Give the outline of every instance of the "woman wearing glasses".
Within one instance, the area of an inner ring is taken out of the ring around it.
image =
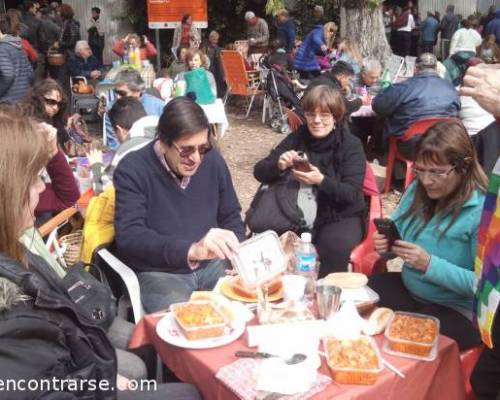
[[[441,332],[457,341],[461,350],[470,348],[480,343],[479,333],[471,325],[474,275],[473,269],[476,252],[477,232],[486,191],[487,179],[478,161],[471,141],[461,122],[439,123],[428,129],[417,146],[416,160],[414,166],[416,180],[410,185],[392,216],[402,239],[396,240],[391,247],[387,237],[377,232],[374,235],[376,250],[381,254],[391,253],[404,259],[402,273],[391,272],[373,276],[368,285],[380,295],[380,305],[399,310],[432,315],[440,319]]]
[[[67,103],[63,90],[55,80],[46,79],[36,83],[29,92],[22,105],[25,115],[45,123],[48,130],[54,131],[51,143],[51,158],[46,167],[46,171],[51,183],[46,185],[46,189],[42,192],[36,212],[36,217],[46,213],[50,217],[52,213],[56,213],[75,204],[79,197],[79,190],[70,167],[63,152],[60,147],[69,139],[65,126],[67,122]]]
[[[366,207],[363,195],[363,183],[366,165],[366,159],[361,142],[350,133],[345,118],[345,107],[342,95],[338,90],[326,85],[318,85],[308,90],[301,101],[306,119],[306,124],[287,137],[264,159],[257,163],[254,169],[254,178],[263,183],[272,183],[278,181],[285,172],[290,170],[294,178],[302,184],[312,186],[316,193],[317,203],[317,213],[313,226],[313,241],[317,248],[321,264],[319,275],[324,276],[331,272],[346,271],[350,253],[354,246],[362,240],[365,224]],[[299,152],[304,152],[308,157],[310,172],[302,172],[294,168],[294,160],[299,156]]]

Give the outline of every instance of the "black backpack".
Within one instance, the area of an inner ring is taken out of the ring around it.
[[[300,183],[294,179],[290,171],[289,171],[276,182],[269,184],[262,184],[258,189],[245,216],[245,223],[253,233],[259,233],[269,230],[273,230],[279,235],[289,231],[297,232],[311,228],[305,219],[303,210],[298,203],[299,193],[302,189]],[[307,207],[316,207],[316,196],[309,196]]]

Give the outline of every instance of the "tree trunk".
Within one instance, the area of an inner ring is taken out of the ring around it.
[[[363,57],[368,57],[377,59],[384,64],[388,58],[393,53],[387,41],[384,28],[382,10],[380,6],[372,9],[363,1],[360,1],[357,7],[342,7],[341,14],[341,32],[342,36],[355,40],[359,46]]]

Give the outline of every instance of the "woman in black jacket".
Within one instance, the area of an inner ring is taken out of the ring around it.
[[[156,391],[143,392],[126,390],[130,383],[124,378],[117,376],[115,352],[104,331],[93,323],[70,298],[57,275],[43,259],[28,252],[18,239],[22,233],[33,225],[34,213],[39,197],[45,186],[38,175],[49,159],[49,145],[47,137],[30,118],[23,118],[12,112],[2,110],[0,114],[0,224],[0,377],[5,384],[2,399],[89,400],[106,399],[164,400],[183,400],[200,399],[195,388],[189,385],[170,384],[157,386]]]
[[[264,159],[257,163],[254,169],[254,178],[263,183],[271,183],[277,181],[285,172],[290,170],[294,178],[302,184],[311,185],[316,189],[318,208],[313,230],[313,241],[317,248],[321,264],[319,275],[323,276],[335,271],[346,271],[350,253],[354,246],[361,241],[364,233],[366,207],[362,191],[366,160],[361,142],[350,133],[345,118],[345,106],[341,92],[327,85],[318,85],[307,91],[302,101],[302,105],[306,119],[306,125],[287,137]],[[293,168],[293,162],[298,156],[299,152],[305,152],[310,163],[311,172],[302,172]]]

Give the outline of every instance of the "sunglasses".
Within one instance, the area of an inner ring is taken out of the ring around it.
[[[126,97],[128,94],[129,93],[123,90],[114,89],[114,93],[118,96],[122,97]]]
[[[190,156],[196,152],[197,150],[200,155],[200,156],[204,155],[209,152],[213,148],[212,144],[210,142],[197,146],[186,146],[180,147],[178,146],[174,143],[172,143],[173,147],[177,150],[181,158],[186,158]]]
[[[44,101],[47,105],[52,106],[56,106],[60,107],[62,103],[62,101],[58,101],[53,99],[47,98],[44,97]]]

